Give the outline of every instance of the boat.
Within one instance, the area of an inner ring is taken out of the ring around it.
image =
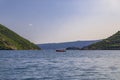
[[[66,50],[56,50],[56,52],[66,52]]]

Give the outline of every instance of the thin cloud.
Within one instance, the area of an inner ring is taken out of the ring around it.
[[[28,24],[29,26],[33,26],[33,24]]]

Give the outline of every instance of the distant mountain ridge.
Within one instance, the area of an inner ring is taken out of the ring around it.
[[[85,50],[120,50],[120,31],[118,31],[118,32],[111,36],[101,41],[90,45],[81,49]]]
[[[40,48],[36,45],[25,39],[14,32],[1,24],[0,25],[0,50],[39,50]]]
[[[42,44],[38,44],[38,46],[39,46],[43,49],[64,49],[68,47],[77,47],[81,48],[92,44],[98,42],[102,40],[92,40],[90,41],[76,41],[70,42],[58,43],[54,43]]]

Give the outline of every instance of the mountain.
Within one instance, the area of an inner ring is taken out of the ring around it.
[[[89,45],[97,42],[101,40],[93,40],[91,41],[78,41],[70,42],[58,43],[54,43],[42,44],[38,44],[38,46],[39,46],[43,49],[64,49],[70,47],[77,47],[81,48]]]
[[[105,39],[101,41],[88,46],[83,48],[83,49],[92,50],[120,50],[120,31],[118,31],[118,32],[111,36],[106,39]]]
[[[40,48],[34,44],[27,40],[23,38],[17,34],[6,27],[1,24],[0,25],[0,50],[39,50]]]
[[[70,47],[66,48],[66,50],[81,50],[81,48],[77,47]]]

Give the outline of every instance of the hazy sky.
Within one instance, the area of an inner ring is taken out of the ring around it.
[[[61,42],[71,41],[82,40],[93,40],[102,39],[107,37],[113,34],[119,30],[120,30],[120,0],[0,0],[0,23],[5,25],[6,26],[19,34],[29,40],[35,43],[42,43]]]

